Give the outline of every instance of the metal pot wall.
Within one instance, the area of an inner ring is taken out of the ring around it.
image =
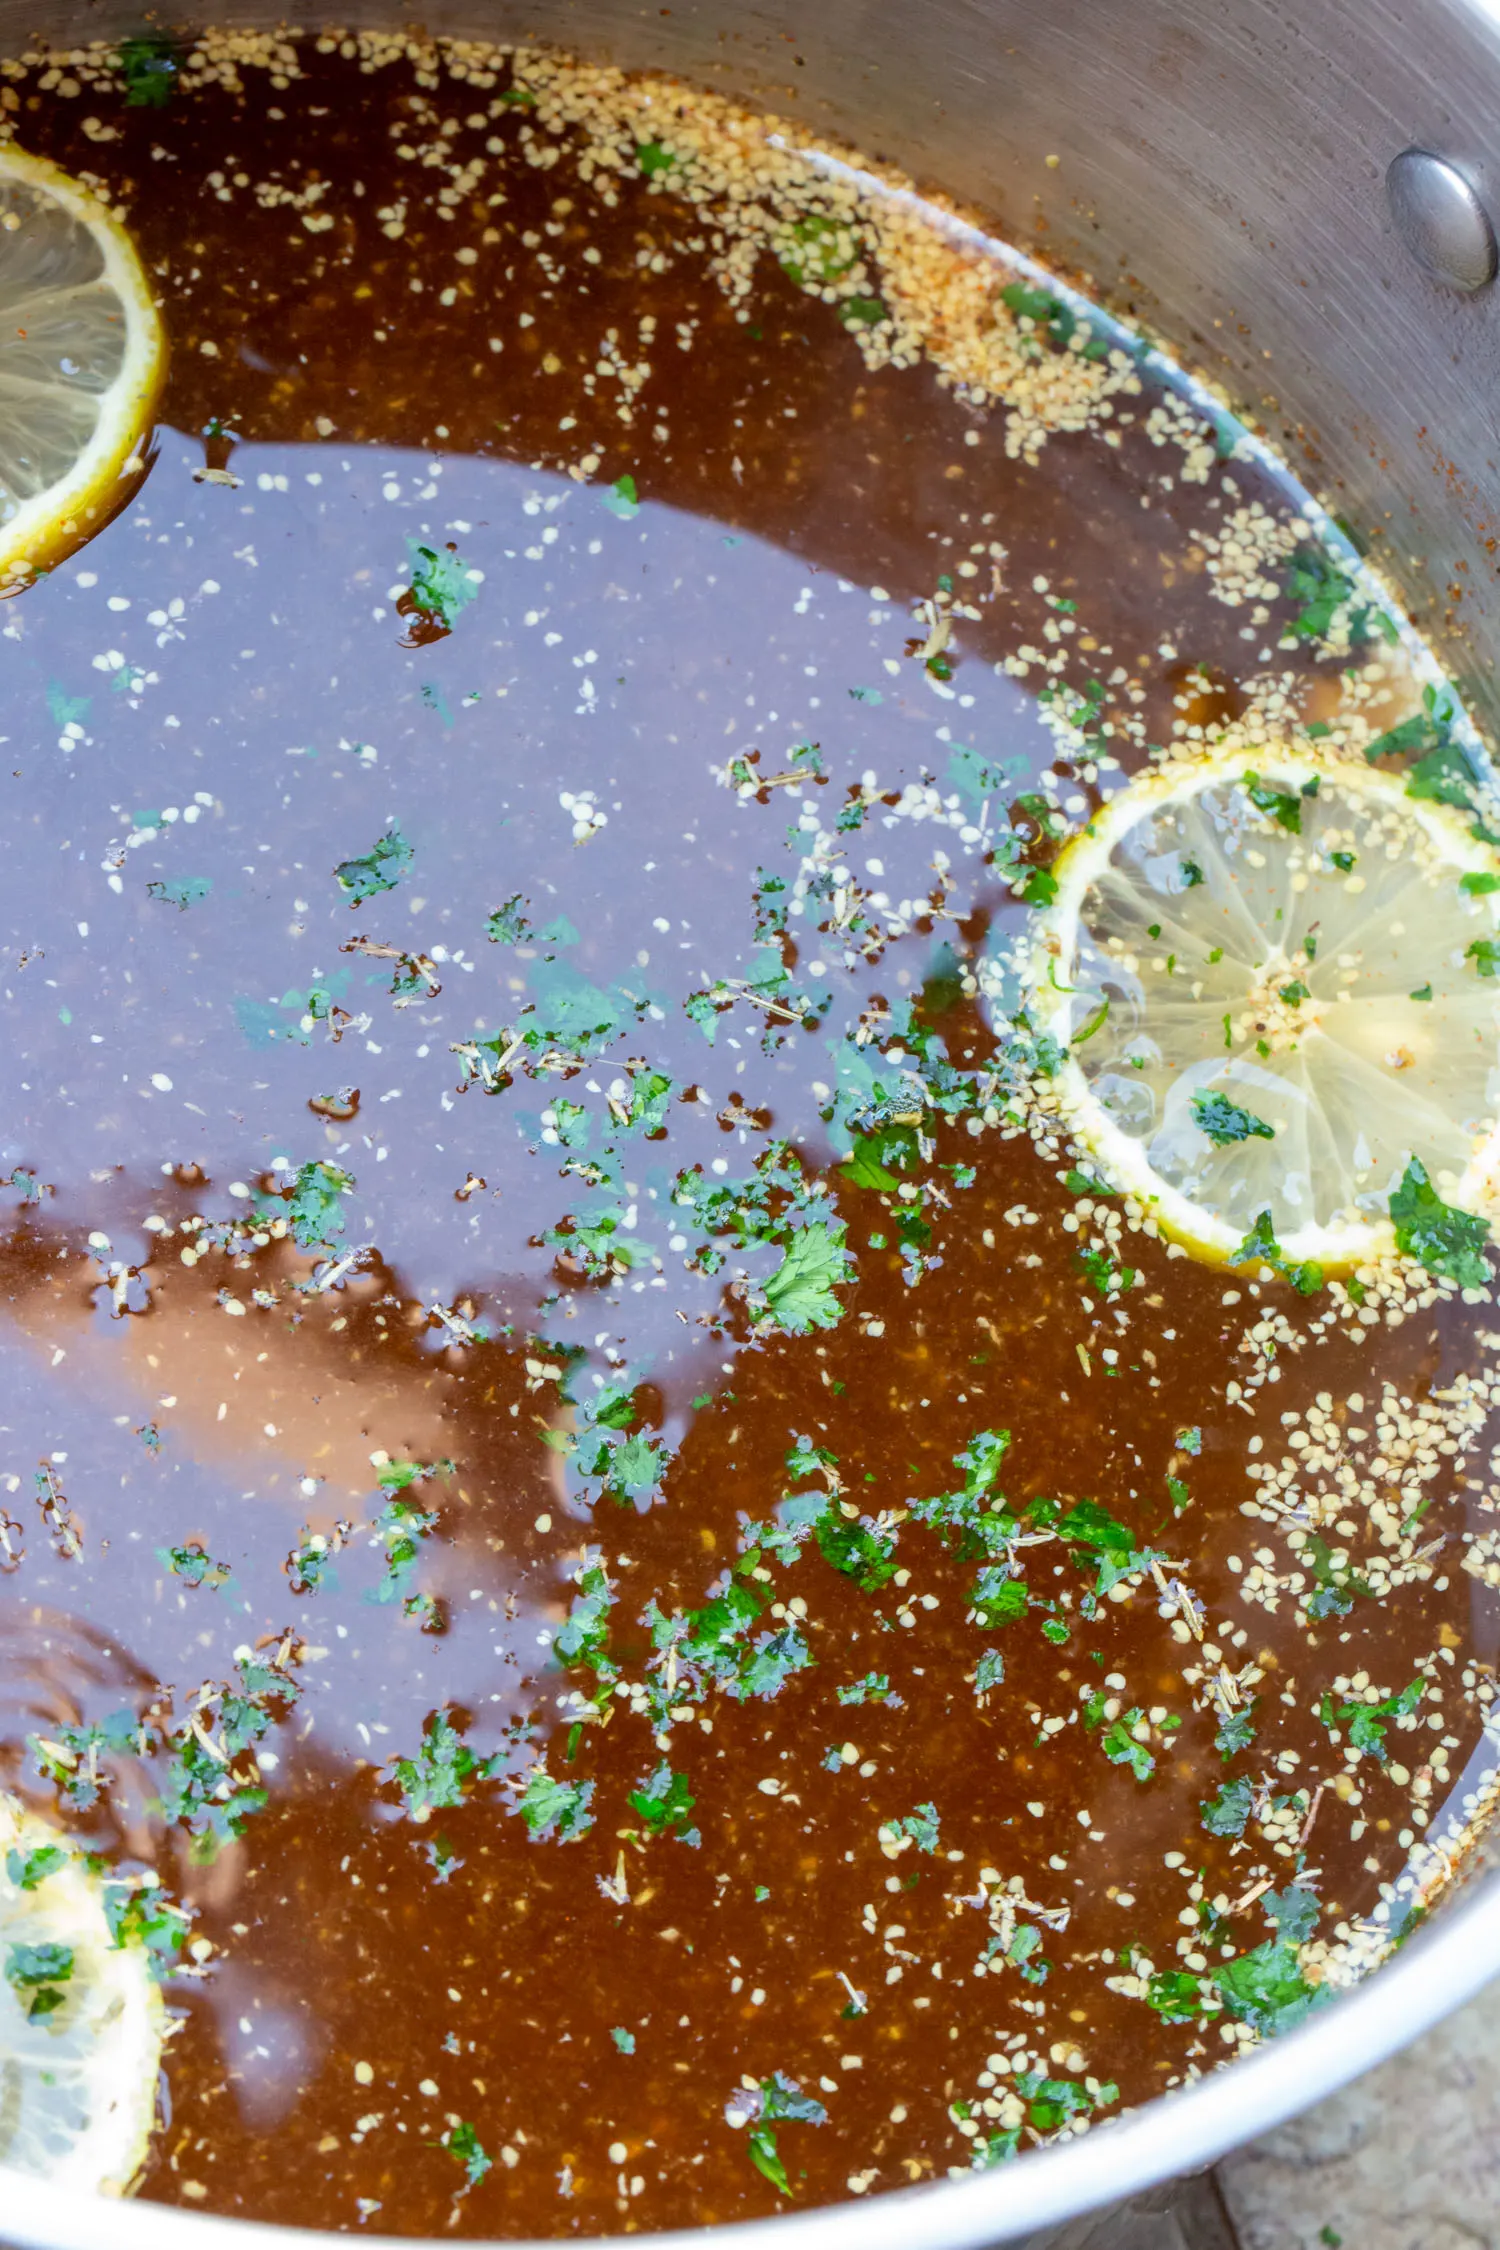
[[[1458,288],[1428,272],[1397,234],[1384,178],[1392,159],[1413,146],[1440,154],[1500,213],[1500,0],[1087,0],[930,0],[920,8],[885,0],[686,0],[664,9],[618,0],[562,0],[540,17],[502,0],[437,0],[423,12],[427,28],[554,43],[625,65],[667,68],[849,141],[968,202],[1007,237],[1153,329],[1189,363],[1218,380],[1335,510],[1375,540],[1375,556],[1492,730],[1500,721],[1500,602],[1490,599],[1500,527],[1500,287]],[[1120,2237],[1120,2208],[1165,2209],[1173,2180],[1294,2114],[1397,2050],[1500,1973],[1500,1875],[1479,1864],[1395,1962],[1298,2032],[1114,2125],[985,2175],[715,2233],[716,2250],[1105,2250]],[[142,2204],[105,2204],[0,2171],[0,2229],[17,2250],[270,2250],[308,2236]],[[61,45],[138,30],[135,5],[0,0],[0,52],[20,52],[38,33]],[[279,8],[230,5],[225,17],[262,26],[285,20]],[[397,11],[363,0],[343,20],[377,25]],[[1486,239],[1458,198],[1480,261],[1467,280],[1482,279]]]

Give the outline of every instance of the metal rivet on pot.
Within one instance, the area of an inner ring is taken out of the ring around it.
[[[1407,249],[1430,276],[1468,293],[1478,291],[1494,280],[1497,268],[1496,236],[1489,215],[1470,184],[1453,164],[1429,152],[1410,147],[1392,161],[1386,172],[1387,195],[1396,230]]]

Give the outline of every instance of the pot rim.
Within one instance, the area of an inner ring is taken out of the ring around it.
[[[1427,2032],[1500,1976],[1500,1867],[1470,1877],[1397,1954],[1296,2029],[1177,2090],[1156,2097],[1077,2137],[984,2172],[753,2220],[647,2236],[663,2250],[908,2250],[997,2250],[1201,2170],[1344,2088]],[[0,2164],[0,2229],[10,2250],[304,2250],[331,2239],[325,2232],[65,2188]],[[622,2243],[624,2236],[490,2237],[470,2250],[557,2250],[557,2244]],[[1500,0],[1453,0],[1452,13],[1493,39]],[[448,2250],[455,2237],[379,2237],[413,2250]]]
[[[857,2230],[859,2250],[987,2250],[1128,2198],[1180,2175],[1195,2173],[1361,2076],[1450,2014],[1500,1973],[1500,1868],[1473,1883],[1394,1958],[1297,2029],[1177,2091],[1160,2096],[1106,2125],[987,2172],[758,2220],[639,2238],[679,2250],[844,2250]],[[0,2165],[0,2213],[12,2250],[286,2250],[329,2237],[320,2231],[223,2216],[151,2202],[107,2199],[61,2188]],[[490,2250],[555,2250],[557,2239],[491,2238]],[[407,2250],[447,2250],[450,2237],[406,2240]],[[572,2241],[619,2241],[621,2236],[568,2237]]]

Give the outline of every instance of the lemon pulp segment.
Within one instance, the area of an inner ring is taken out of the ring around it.
[[[0,592],[13,591],[104,523],[123,495],[121,481],[147,430],[164,363],[163,335],[145,275],[125,227],[97,197],[50,164],[4,144],[0,149]]]
[[[1054,1083],[1063,1112],[1113,1184],[1145,1201],[1167,1230],[1210,1258],[1230,1255],[1265,1210],[1287,1257],[1346,1267],[1388,1246],[1387,1202],[1411,1156],[1419,1157],[1444,1199],[1474,1210],[1486,1199],[1500,1086],[1500,947],[1496,943],[1500,858],[1446,805],[1409,798],[1398,775],[1272,750],[1158,768],[1127,785],[1059,857],[1056,898],[1040,917],[1030,947],[1031,1018],[1069,1050]]]
[[[123,2193],[141,2166],[155,2121],[157,2078],[165,2024],[163,2002],[143,1946],[113,1943],[99,1878],[71,1851],[28,1889],[20,1878],[30,1855],[43,1851],[53,1860],[63,1845],[58,1830],[0,1794],[0,2164],[79,2189]]]

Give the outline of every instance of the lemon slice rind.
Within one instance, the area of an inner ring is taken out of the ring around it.
[[[157,2080],[166,2022],[162,1997],[145,1949],[140,1943],[113,1944],[99,1880],[76,1851],[28,1892],[11,1873],[12,1856],[66,1843],[57,1828],[0,1793],[0,2164],[76,2190],[118,2195],[127,2193],[144,2160],[156,2121]],[[15,1962],[13,1947],[57,1943],[72,1949],[72,1969],[55,2012],[27,2014],[28,1991],[3,1972]]]
[[[1057,894],[1033,919],[1022,964],[1027,1014],[1036,1032],[1050,1032],[1065,1054],[1047,1088],[1046,1099],[1110,1185],[1136,1202],[1164,1233],[1205,1262],[1227,1264],[1240,1249],[1249,1227],[1224,1217],[1163,1176],[1150,1159],[1148,1138],[1125,1130],[1100,1102],[1074,1040],[1087,1026],[1088,1001],[1074,984],[1085,900],[1120,846],[1143,821],[1209,789],[1255,777],[1262,783],[1299,796],[1309,786],[1330,786],[1410,826],[1414,845],[1429,847],[1457,889],[1463,874],[1500,876],[1500,860],[1451,806],[1407,795],[1403,776],[1285,745],[1165,762],[1130,780],[1068,844],[1053,867]],[[1334,1275],[1380,1259],[1395,1250],[1394,1231],[1382,1208],[1277,1229],[1286,1262],[1312,1262]],[[1491,1213],[1500,1197],[1500,1128],[1492,1114],[1470,1139],[1455,1183],[1443,1190],[1445,1199],[1467,1210]],[[1225,940],[1248,953],[1264,940],[1227,870],[1219,869],[1218,894],[1226,916]],[[1500,893],[1467,901],[1477,932],[1500,928]],[[1242,1083],[1254,1078],[1255,1064],[1246,1057],[1237,1067]],[[1358,1060],[1347,1061],[1351,1082],[1357,1081]]]
[[[56,166],[7,143],[0,144],[0,437],[11,442],[27,473],[12,480],[0,472],[0,595],[14,594],[96,532],[130,495],[165,370],[165,337],[145,271],[122,220],[93,192]],[[113,363],[107,383],[86,353],[91,342]]]

